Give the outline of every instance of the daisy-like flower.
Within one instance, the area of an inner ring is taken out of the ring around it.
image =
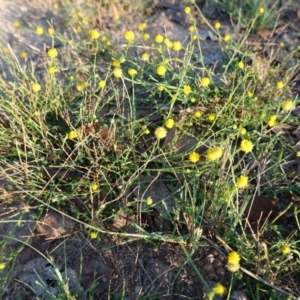
[[[189,95],[192,91],[190,86],[188,85],[184,85],[183,87],[183,91],[185,95]]]
[[[100,88],[104,88],[106,85],[106,81],[104,80],[100,80],[98,84],[98,85]]]
[[[149,61],[149,54],[147,53],[143,53],[141,57],[142,60],[145,61]]]
[[[219,295],[221,296],[225,294],[226,294],[226,289],[222,284],[218,283],[213,287],[213,289],[212,290],[215,295]]]
[[[161,139],[165,138],[167,134],[167,130],[163,127],[158,127],[155,131],[155,135],[157,139]]]
[[[285,245],[281,248],[281,250],[282,254],[286,255],[290,253],[291,251],[290,247],[289,247]]]
[[[275,115],[273,115],[269,118],[268,122],[267,122],[269,127],[271,127],[275,126],[276,122],[276,120],[277,116]]]
[[[73,140],[77,138],[78,136],[77,132],[75,131],[70,131],[68,135],[68,138],[71,140]]]
[[[136,70],[132,68],[128,70],[128,74],[131,76],[134,76],[138,74],[137,70]]]
[[[225,42],[229,42],[230,40],[230,35],[226,34],[225,36],[224,34],[223,41]]]
[[[193,152],[189,154],[189,160],[193,163],[195,163],[199,161],[200,159],[200,154],[197,153],[197,152]]]
[[[133,31],[129,30],[131,31],[126,31],[124,35],[125,40],[129,43],[130,43],[130,44],[134,42],[135,35]]]
[[[57,57],[58,53],[57,49],[53,48],[49,49],[47,53],[49,57],[53,59],[53,58]]]
[[[167,70],[165,66],[161,65],[157,67],[156,71],[158,75],[163,76],[164,76]]]
[[[100,36],[100,34],[98,30],[94,29],[90,31],[90,38],[93,40],[95,40],[99,38]]]
[[[91,232],[90,235],[91,240],[92,239],[96,239],[98,234],[96,233],[98,232]]]
[[[220,22],[216,22],[214,26],[215,28],[215,29],[219,30],[221,27],[221,23]]]
[[[37,27],[35,32],[36,32],[37,35],[42,35],[44,31],[42,27]]]
[[[214,121],[216,117],[217,116],[213,113],[212,113],[210,114],[209,114],[207,118],[208,118],[209,121]]]
[[[118,78],[122,77],[123,73],[121,68],[115,68],[114,72],[113,70],[113,75],[117,78]]]
[[[200,82],[201,86],[206,87],[210,84],[210,79],[208,77],[204,77],[200,79]]]
[[[282,89],[284,87],[284,83],[281,81],[280,81],[276,83],[276,85],[278,89]]]
[[[216,148],[210,149],[207,151],[207,159],[211,161],[214,161],[219,159],[219,157],[220,159],[223,153],[223,150],[219,147]]]
[[[194,114],[195,119],[196,118],[200,118],[202,115],[203,114],[199,111],[196,111]]]
[[[96,191],[100,188],[99,187],[97,183],[92,183],[91,186],[90,185],[92,191]]]
[[[164,37],[160,34],[158,34],[157,36],[156,34],[155,41],[155,42],[159,44],[163,42],[164,41]]]
[[[39,92],[41,90],[41,86],[37,83],[33,83],[31,86],[33,92]]]
[[[143,36],[143,40],[145,40],[146,41],[150,39],[150,35],[148,33],[144,33]]]
[[[244,139],[243,141],[242,139],[240,146],[240,150],[246,153],[248,153],[252,151],[254,146],[253,147],[253,143],[250,141],[246,139]]]
[[[182,45],[180,41],[175,41],[173,44],[173,45],[172,49],[177,52],[178,52],[182,49]]]
[[[186,14],[190,14],[191,12],[191,8],[190,7],[186,7],[185,6],[184,11]]]
[[[139,24],[138,29],[140,30],[138,31],[143,31],[147,28],[147,24],[143,22],[144,23]]]
[[[284,111],[289,111],[294,109],[295,105],[293,101],[292,100],[288,100],[284,102],[283,101],[282,108]]]
[[[165,127],[169,129],[172,129],[174,127],[175,123],[174,119],[170,118],[166,120],[165,123]]]
[[[248,177],[246,176],[241,175],[237,180],[236,184],[238,188],[242,189],[247,187],[248,185]]]
[[[150,195],[146,200],[146,204],[149,206],[153,204],[153,200]]]
[[[239,61],[241,62],[237,62],[239,63],[237,64],[238,68],[243,69],[244,69],[245,66],[243,61]]]
[[[53,67],[49,67],[48,70],[49,75],[50,74],[54,74],[56,71],[55,67],[51,66]]]
[[[232,252],[230,252],[227,259],[228,262],[227,267],[230,272],[237,272],[239,270],[240,266],[239,261],[240,263],[240,257],[238,253],[234,251]]]

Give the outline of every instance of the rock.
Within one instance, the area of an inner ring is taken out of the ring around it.
[[[171,293],[172,281],[173,273],[168,266],[157,259],[149,259],[145,265],[145,273],[143,277],[143,281],[144,293],[150,294],[157,293],[161,295],[159,299],[168,299],[164,298]]]
[[[244,292],[242,291],[235,291],[231,294],[230,299],[231,300],[248,300],[248,298]]]
[[[64,234],[66,234],[68,230],[69,230],[76,225],[75,221],[65,217],[62,215],[54,211],[51,211],[45,215],[38,223],[36,229],[38,234],[45,236],[46,239],[52,239],[61,237]]]

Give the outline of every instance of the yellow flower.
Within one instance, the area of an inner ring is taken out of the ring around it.
[[[71,39],[69,39],[68,42],[69,45],[73,45],[74,43],[75,42]]]
[[[48,34],[51,36],[53,36],[55,32],[53,28],[49,27],[47,30]]]
[[[50,74],[54,74],[56,71],[55,67],[51,66],[53,67],[49,67],[48,70],[49,75]]]
[[[47,55],[51,58],[53,58],[57,57],[58,53],[58,51],[54,48],[50,48],[52,49],[49,49],[47,53],[49,54]]]
[[[36,34],[40,35],[44,34],[42,33],[44,32],[42,27],[37,27],[36,30]]]
[[[171,48],[173,45],[172,41],[168,38],[165,38],[164,41],[165,45],[169,48]]]
[[[167,130],[163,127],[158,127],[155,131],[155,135],[157,139],[161,139],[165,138],[167,134]]]
[[[143,53],[141,57],[142,60],[145,61],[149,61],[149,54],[147,53]]]
[[[82,30],[82,27],[79,25],[76,26],[76,31],[79,32],[83,31]]]
[[[23,50],[20,54],[20,55],[22,58],[26,58],[27,57],[27,53],[24,51]]]
[[[247,187],[248,185],[248,177],[246,176],[241,175],[237,180],[236,184],[237,186],[237,187],[242,189]]]
[[[79,12],[76,12],[77,17],[81,19],[82,17],[83,19],[83,15],[82,12],[78,11]]]
[[[300,152],[299,150],[296,154],[297,157],[300,157]]]
[[[59,7],[58,3],[55,2],[53,5],[54,10],[55,9],[58,9]]]
[[[248,91],[247,94],[249,98],[252,98],[254,94],[250,91]]]
[[[145,30],[147,28],[147,24],[145,23],[141,23],[140,25],[139,23],[138,29],[141,31]]]
[[[194,114],[195,119],[196,118],[200,118],[202,115],[203,114],[199,111],[196,111]]]
[[[196,98],[194,97],[193,97],[189,100],[193,103],[196,102]]]
[[[240,131],[241,136],[242,135],[245,135],[247,132],[248,131],[244,128],[243,127]]]
[[[190,25],[188,29],[192,34],[195,30],[195,26],[191,25],[191,27]]]
[[[224,43],[225,42],[229,42],[230,40],[230,35],[226,34],[223,38]]]
[[[150,39],[150,35],[148,33],[144,33],[146,34],[143,34],[143,39],[146,41]]]
[[[15,20],[13,24],[15,27],[20,27],[21,25],[21,23],[17,20]]]
[[[90,235],[91,240],[92,239],[96,239],[98,234],[96,233],[98,232],[91,232]]]
[[[34,93],[35,92],[39,92],[41,90],[41,86],[37,83],[33,83],[31,86],[31,87]]]
[[[90,31],[90,38],[93,40],[95,40],[99,38],[100,36],[100,34],[98,30],[94,29]]]
[[[115,59],[112,61],[112,65],[115,67],[119,67],[121,63],[120,60]]]
[[[155,42],[159,44],[163,42],[164,38],[161,34],[157,34],[159,35],[156,35],[155,40]]]
[[[169,129],[172,129],[174,127],[175,123],[174,119],[170,119],[172,118],[168,119],[165,121],[165,127]]]
[[[3,270],[6,266],[6,264],[4,263],[0,263],[0,270]]]
[[[286,255],[290,253],[291,251],[290,247],[289,247],[285,245],[285,247],[284,245],[281,249],[282,254]]]
[[[190,7],[186,7],[185,6],[184,11],[186,14],[190,14],[191,12],[191,8]]]
[[[115,68],[114,72],[113,70],[113,75],[117,78],[118,78],[122,77],[123,73],[121,68]]]
[[[163,91],[164,89],[165,88],[161,85],[160,85],[156,88],[160,91]]]
[[[70,133],[69,131],[68,138],[71,140],[76,139],[78,136],[77,132],[75,131],[71,131]]]
[[[117,13],[113,15],[113,19],[114,21],[118,21],[119,19],[119,15]]]
[[[124,35],[124,37],[128,43],[133,43],[134,41],[135,36],[134,32],[130,30],[131,31],[126,31]]]
[[[189,160],[193,163],[195,163],[199,161],[200,159],[200,154],[197,153],[197,152],[193,152],[189,154]]]
[[[233,264],[239,264],[240,260],[240,257],[238,253],[234,251],[230,252],[227,259],[228,263]]]
[[[243,141],[242,139],[240,146],[240,150],[246,153],[248,153],[252,151],[253,150],[253,146],[252,142],[246,139],[244,139]]]
[[[158,75],[163,76],[164,76],[167,70],[165,66],[161,65],[157,67],[156,71]]]
[[[172,47],[174,51],[178,51],[177,52],[181,50],[182,49],[182,45],[180,41],[176,41],[173,43],[173,47]]]
[[[92,185],[91,183],[91,187],[92,191],[97,191],[99,187],[97,183],[93,183]]]
[[[207,156],[208,160],[209,160],[213,161],[218,159],[222,156],[223,152],[221,148],[217,147],[218,148],[210,149],[207,151]]]
[[[198,35],[196,34],[195,33],[192,37],[193,40],[197,40],[198,39]]]
[[[131,76],[137,75],[138,74],[137,70],[136,70],[132,68],[128,70],[128,74]]]
[[[275,126],[276,122],[276,116],[271,116],[268,121],[267,123],[269,127],[271,127]]]
[[[276,85],[278,89],[282,89],[284,87],[284,83],[281,81],[280,81],[276,83]]]
[[[185,95],[189,95],[192,91],[190,86],[188,85],[184,85],[183,87],[183,91]]]
[[[104,80],[100,80],[102,81],[99,81],[98,85],[100,88],[104,88],[106,85],[106,81]]]
[[[279,45],[280,48],[283,48],[285,46],[284,42],[280,42]]]
[[[207,118],[208,118],[209,121],[214,121],[216,117],[216,115],[212,113],[210,114],[209,114]]]
[[[212,290],[215,295],[219,295],[221,296],[225,294],[226,293],[226,289],[222,284],[218,283],[213,287],[213,289]]]
[[[241,62],[238,62],[237,66],[241,69],[244,69],[245,66],[243,61],[239,61]]]
[[[282,109],[285,111],[289,111],[293,109],[294,109],[295,104],[294,103],[292,100],[289,100],[285,101],[282,105]]]
[[[208,77],[204,77],[200,79],[200,84],[204,87],[208,86],[210,83],[210,79]]]
[[[215,29],[219,30],[221,27],[221,23],[220,22],[216,22],[214,26],[215,28]]]
[[[262,14],[265,12],[265,9],[262,7],[259,8],[259,13]]]
[[[237,264],[232,264],[228,263],[227,265],[227,269],[231,272],[233,272],[233,273],[238,271],[240,269],[240,265],[239,263]]]
[[[147,126],[145,124],[143,127],[142,125],[142,130],[145,134],[149,134],[150,132]]]
[[[150,195],[146,200],[146,204],[149,206],[153,204],[153,200]]]

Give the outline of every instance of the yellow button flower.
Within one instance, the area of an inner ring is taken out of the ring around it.
[[[158,75],[163,76],[164,76],[167,70],[165,66],[161,65],[157,67],[156,71]]]
[[[189,154],[189,160],[193,163],[195,163],[199,161],[200,159],[200,154],[197,153],[197,152],[193,152]]]
[[[289,247],[285,245],[285,247],[284,245],[281,249],[282,254],[286,255],[290,253],[291,251],[290,247]]]
[[[164,38],[161,34],[157,34],[159,35],[156,35],[155,40],[155,42],[159,44],[163,42]]]
[[[243,141],[242,139],[240,146],[240,150],[246,153],[248,153],[252,151],[254,146],[253,146],[252,142],[246,139],[244,139]]]
[[[47,53],[50,58],[54,58],[57,57],[58,53],[57,49],[53,48],[52,48],[50,49],[49,49]]]
[[[220,22],[216,22],[214,26],[215,28],[215,29],[219,30],[221,27],[221,23]]]
[[[126,31],[124,35],[125,40],[129,43],[133,43],[134,41],[135,36],[134,32],[130,30],[131,31]]]
[[[31,86],[31,87],[34,93],[35,92],[39,92],[41,90],[41,86],[37,83],[33,83]]]
[[[238,188],[242,189],[247,187],[248,185],[248,177],[246,176],[241,175],[237,180],[236,184]]]
[[[91,240],[92,239],[96,239],[98,234],[96,233],[98,232],[91,232],[90,235]]]
[[[183,87],[183,91],[185,95],[189,95],[192,91],[190,86],[188,85],[184,85]]]
[[[93,40],[95,40],[99,38],[100,36],[100,34],[98,30],[94,29],[90,31],[90,38]]]
[[[76,139],[78,136],[77,132],[75,131],[71,131],[70,133],[69,131],[68,138],[71,140]]]
[[[93,183],[92,185],[91,183],[91,187],[92,191],[96,191],[100,188],[99,187],[97,183]]]
[[[122,69],[118,68],[117,68],[113,71],[113,75],[117,78],[123,77],[122,76],[123,74]]]
[[[284,87],[284,83],[281,81],[280,81],[276,83],[276,85],[278,89],[282,89]]]
[[[210,79],[208,77],[204,77],[200,79],[200,83],[203,87],[207,87],[210,83]]]
[[[219,157],[220,159],[223,153],[223,150],[221,148],[217,147],[218,148],[209,149],[207,152],[207,159],[211,161],[214,161],[219,159]]]
[[[134,76],[138,74],[138,71],[132,68],[128,70],[128,73],[130,76]]]
[[[293,109],[294,109],[295,105],[293,101],[292,100],[289,100],[285,101],[282,105],[282,109],[285,111],[289,111]]]
[[[222,284],[218,283],[213,287],[213,289],[212,290],[214,294],[214,295],[218,295],[222,296],[222,295],[226,294],[226,289]]]
[[[173,48],[173,50],[178,52],[182,49],[182,45],[180,41],[175,41],[173,44],[172,50]]]
[[[172,118],[168,119],[165,121],[165,127],[169,129],[172,129],[174,127],[175,123],[174,119],[170,119]]]
[[[37,27],[36,30],[36,34],[38,35],[42,35],[44,31],[42,27]]]
[[[161,139],[165,138],[167,134],[167,130],[163,127],[158,127],[155,131],[155,135],[157,139]]]

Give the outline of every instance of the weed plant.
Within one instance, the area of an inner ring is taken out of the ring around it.
[[[257,54],[250,51],[245,42],[251,29],[258,26],[268,26],[275,15],[274,10],[260,9],[258,2],[244,1],[246,15],[232,8],[236,1],[219,1],[227,11],[233,11],[233,19],[248,25],[248,32],[242,41],[236,42],[220,34],[220,22],[214,30],[225,53],[222,65],[212,68],[204,65],[201,50],[201,43],[191,9],[201,13],[195,3],[185,8],[190,30],[186,43],[170,40],[167,36],[149,34],[145,22],[125,31],[122,43],[115,42],[109,32],[100,31],[92,25],[90,11],[79,11],[69,3],[66,17],[70,30],[67,37],[53,28],[36,29],[37,34],[47,35],[53,39],[53,46],[47,49],[39,66],[32,64],[29,55],[23,53],[25,68],[18,63],[12,50],[4,47],[1,52],[1,58],[9,67],[9,73],[3,73],[0,79],[1,98],[0,105],[0,121],[1,176],[9,181],[8,193],[30,205],[34,202],[40,211],[51,208],[80,223],[85,234],[92,239],[111,234],[148,240],[172,241],[180,244],[203,285],[207,284],[193,262],[192,252],[204,242],[213,239],[228,258],[227,268],[233,274],[230,286],[216,285],[209,294],[210,299],[237,289],[244,289],[254,299],[261,299],[268,294],[273,299],[282,299],[278,290],[295,297],[287,281],[289,274],[299,273],[299,208],[288,201],[279,203],[282,211],[291,213],[294,226],[290,232],[283,223],[268,219],[257,231],[246,231],[244,210],[255,195],[299,197],[300,190],[298,178],[294,170],[300,151],[285,139],[282,130],[287,126],[293,127],[299,123],[299,117],[291,115],[299,100],[289,96],[296,67],[283,69],[294,58],[295,50],[279,66],[273,66],[270,61],[265,61],[267,70],[255,67],[259,58]],[[137,212],[146,212],[152,207],[165,207],[167,213],[163,214],[173,225],[172,232],[148,232],[140,227],[139,233],[114,232],[103,225],[111,223],[118,212],[133,209],[137,203],[141,209]],[[166,198],[157,203],[150,198],[127,197],[129,190],[135,188],[143,175],[152,176],[171,187],[173,203],[170,207]],[[0,273],[7,272],[15,256],[0,258]],[[74,199],[84,199],[88,211],[83,213],[74,203]],[[265,240],[264,234],[271,231],[277,236],[272,240]],[[114,14],[111,19],[112,29],[118,23],[118,14]],[[7,281],[1,280],[0,290],[4,290]],[[99,11],[112,8],[99,5]],[[72,298],[66,288],[65,299]],[[0,245],[4,248],[7,240],[2,240]],[[55,47],[58,40],[63,47]],[[6,203],[13,200],[1,199]]]

